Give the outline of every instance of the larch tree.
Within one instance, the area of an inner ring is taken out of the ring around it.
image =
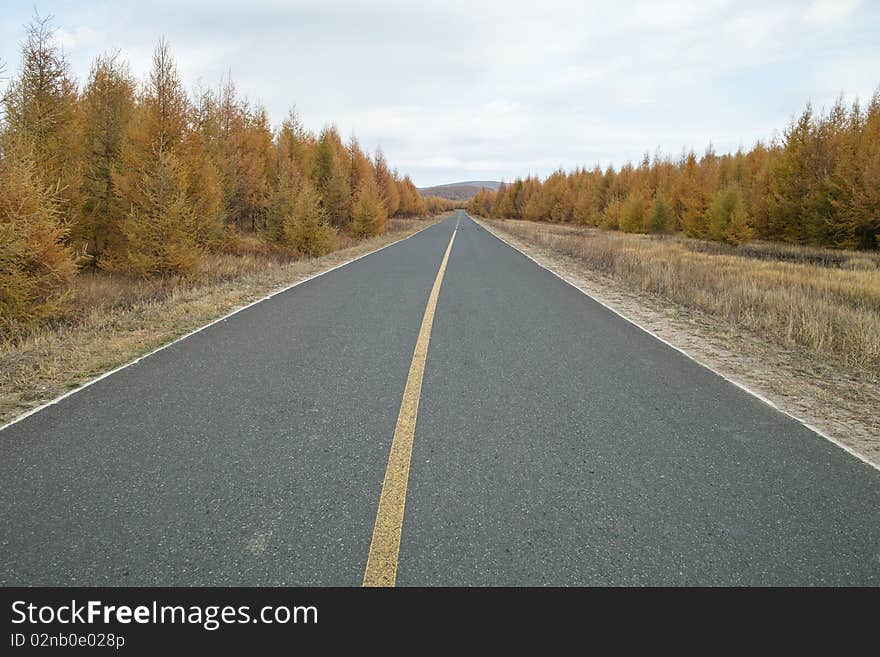
[[[624,232],[635,233],[647,232],[648,209],[648,205],[643,193],[640,189],[634,189],[627,197],[622,206],[619,221],[620,230]]]
[[[79,242],[93,265],[98,265],[108,243],[118,237],[118,220],[125,212],[116,193],[112,172],[118,164],[130,118],[134,109],[135,84],[126,66],[116,53],[100,56],[94,61],[82,98],[83,132],[83,158],[81,192],[81,208],[78,220],[72,232],[75,243]]]
[[[367,237],[384,233],[387,211],[375,181],[368,179],[363,181],[355,199],[352,212],[353,218],[351,229],[356,235]]]
[[[387,216],[394,216],[398,211],[400,203],[400,197],[396,182],[396,178],[389,166],[381,149],[378,149],[374,161],[376,185],[383,204],[385,208]]]
[[[197,223],[192,201],[189,197],[190,172],[186,170],[184,143],[187,136],[190,107],[167,42],[162,38],[154,53],[153,65],[148,82],[129,126],[121,152],[119,165],[113,170],[113,181],[120,203],[126,214],[120,225],[120,239],[102,261],[104,267],[144,276],[194,272],[200,261],[201,251],[197,237]]]
[[[79,169],[81,143],[80,132],[81,126],[77,86],[69,71],[69,64],[55,41],[51,18],[36,16],[26,29],[26,37],[21,50],[21,63],[18,75],[12,79],[3,96],[4,123],[3,136],[4,148],[29,153],[38,176],[47,184],[56,188],[54,195],[58,203],[57,218],[69,221],[74,219],[78,209]]]
[[[708,210],[708,221],[709,237],[714,240],[725,241],[734,245],[738,245],[748,240],[751,235],[751,230],[748,225],[743,196],[737,184],[731,183],[716,192]]]
[[[663,234],[671,231],[673,223],[672,209],[670,204],[667,199],[666,195],[662,190],[658,190],[651,206],[649,224],[649,232],[656,234]]]
[[[291,200],[290,211],[283,221],[283,230],[284,240],[289,247],[307,256],[314,257],[323,255],[335,249],[336,230],[329,221],[325,211],[321,204],[320,196],[309,181],[303,179]]]
[[[855,143],[852,155],[852,164],[848,167],[842,167],[844,179],[840,184],[849,188],[849,201],[843,212],[848,229],[848,237],[846,245],[866,249],[876,249],[880,243],[880,90],[873,95],[863,118],[856,120],[853,116],[851,132]]]
[[[5,146],[0,161],[0,275],[0,333],[16,336],[46,320],[56,318],[66,310],[75,270],[70,253],[65,243],[67,230],[59,219],[60,205],[57,196],[57,185],[46,184],[39,173],[36,161],[25,145]]]
[[[321,197],[322,205],[327,216],[333,225],[340,227],[348,225],[351,219],[351,205],[352,199],[348,181],[342,160],[345,150],[335,126],[329,126],[322,131],[315,147],[313,162],[313,173],[312,180]]]
[[[398,181],[399,202],[398,215],[406,217],[412,217],[424,214],[427,210],[426,204],[415,185],[408,175]]]

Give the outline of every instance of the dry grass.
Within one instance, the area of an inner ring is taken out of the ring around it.
[[[650,237],[583,228],[564,227],[520,221],[491,222],[511,234],[576,258],[587,266],[647,292],[724,321],[824,357],[839,359],[848,367],[874,377],[880,375],[880,269],[870,255],[773,245],[752,245],[739,249],[672,237]]]
[[[98,375],[148,352],[222,315],[280,288],[402,238],[429,225],[434,221],[396,219],[388,222],[386,234],[367,240],[341,237],[339,250],[320,258],[298,259],[278,250],[265,251],[259,244],[239,244],[234,253],[217,254],[207,257],[196,277],[137,280],[113,275],[82,273],[76,279],[74,311],[63,323],[36,331],[22,339],[0,343],[0,424]]]

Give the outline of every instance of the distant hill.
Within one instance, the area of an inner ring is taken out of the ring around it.
[[[455,201],[462,200],[467,200],[475,196],[478,191],[483,188],[487,188],[496,191],[501,183],[497,181],[464,181],[428,187],[420,188],[417,190],[424,196],[437,196]]]

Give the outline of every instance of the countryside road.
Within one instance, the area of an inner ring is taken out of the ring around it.
[[[0,583],[10,585],[360,585],[364,578],[391,446],[427,303],[447,251],[419,393],[396,574],[397,585],[780,585],[880,584],[880,472],[627,322],[498,240],[461,212],[411,237],[235,314],[1,431]]]

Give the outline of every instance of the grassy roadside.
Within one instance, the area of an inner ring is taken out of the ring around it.
[[[82,384],[88,380],[153,350],[211,321],[272,292],[408,236],[445,217],[441,216],[430,220],[390,220],[385,235],[350,244],[323,257],[299,260],[282,259],[268,255],[213,255],[208,257],[198,278],[137,281],[102,275],[81,274],[76,281],[76,306],[85,310],[64,324],[39,330],[23,340],[0,343],[0,425]]]
[[[782,409],[796,415],[880,465],[880,347],[880,266],[875,255],[841,252],[830,253],[772,245],[751,245],[747,251],[709,247],[692,240],[620,234],[586,228],[519,221],[480,220],[482,224],[576,285],[719,372],[762,394]]]

